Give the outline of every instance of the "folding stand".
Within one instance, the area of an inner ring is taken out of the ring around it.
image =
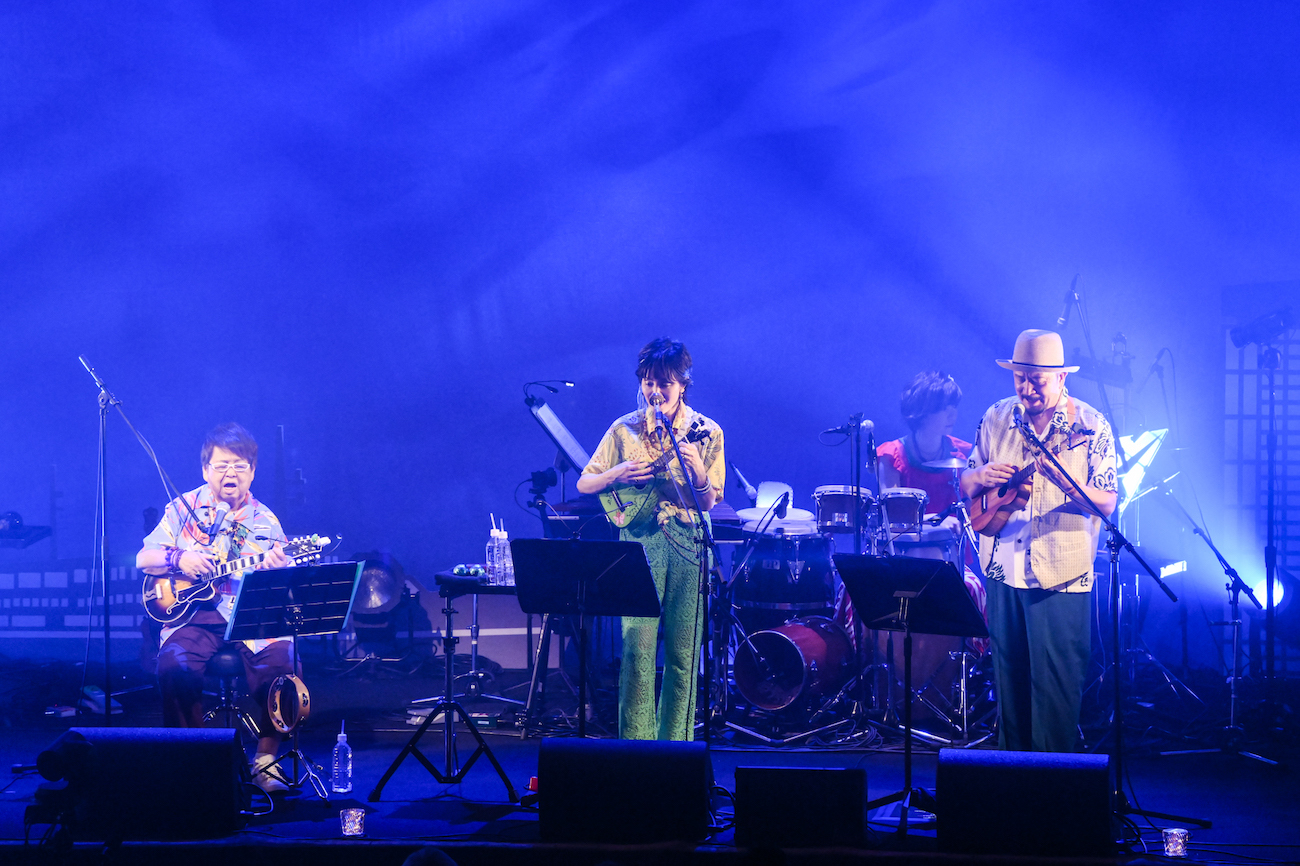
[[[923,810],[934,812],[937,806],[927,792],[912,786],[912,632],[961,637],[988,637],[988,631],[980,612],[967,593],[961,576],[951,563],[940,560],[837,554],[832,558],[864,628],[903,632],[904,678],[904,789],[866,803],[868,810],[901,800],[898,835],[906,836],[908,811],[914,798]]]
[[[585,615],[659,617],[661,610],[658,594],[644,549],[638,541],[587,541],[552,539],[517,539],[510,542],[515,570],[519,603],[523,612],[530,614],[565,614],[577,617],[579,649],[579,691],[578,732],[580,737],[586,737],[586,696],[587,632]]]
[[[383,788],[408,755],[413,755],[440,784],[458,784],[463,780],[480,756],[486,756],[505,785],[510,803],[518,802],[519,797],[508,776],[491,751],[482,735],[465,709],[454,697],[454,670],[455,648],[458,639],[454,635],[454,621],[455,609],[451,606],[454,599],[465,594],[512,594],[513,587],[481,584],[478,577],[461,577],[439,573],[435,578],[439,588],[439,595],[446,600],[442,611],[446,618],[443,636],[444,670],[444,694],[437,698],[423,722],[383,775],[368,797],[369,802],[378,802]],[[418,748],[418,743],[432,723],[440,716],[444,722],[444,762],[442,771],[435,767]],[[476,741],[476,748],[465,763],[457,767],[459,760],[455,739],[455,722],[462,720]]]
[[[364,562],[342,562],[322,565],[245,572],[241,581],[225,634],[226,641],[236,641],[280,638],[287,633],[293,636],[293,665],[296,672],[299,658],[298,637],[336,634],[342,629],[350,613]],[[292,771],[287,780],[290,787],[300,788],[309,781],[320,799],[329,799],[326,787],[299,746],[299,724],[292,728],[292,749],[259,772],[268,773],[287,759],[292,757]]]

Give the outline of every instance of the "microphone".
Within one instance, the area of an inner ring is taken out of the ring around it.
[[[525,383],[525,389],[532,386],[541,386],[551,393],[558,393],[559,389],[548,383],[555,383],[567,387],[575,387],[575,382],[564,380],[539,380]]]
[[[224,523],[230,507],[225,501],[220,501],[216,507],[216,514],[210,529],[206,532],[209,537],[208,545],[210,546],[215,542],[217,534]]]
[[[850,433],[854,428],[859,428],[868,433],[874,429],[874,423],[869,419],[862,419],[858,422],[851,418],[848,423],[822,431],[822,435]]]
[[[757,500],[757,489],[749,483],[734,463],[730,463],[731,468],[737,479],[737,484],[745,493],[745,494],[752,502]]]
[[[1067,325],[1072,308],[1078,303],[1079,299],[1078,295],[1076,291],[1076,286],[1079,275],[1076,273],[1072,280],[1070,287],[1065,297],[1064,306],[1061,314],[1057,320],[1057,326],[1063,328]]]
[[[1020,428],[1024,423],[1025,410],[1022,403],[1018,402],[1013,406],[1013,414],[1014,418],[1013,423],[1013,427]]]
[[[788,508],[791,497],[790,491],[785,491],[775,506],[774,512],[777,519],[785,519],[788,512]]]
[[[1163,379],[1163,368],[1160,363],[1160,359],[1162,355],[1169,351],[1167,347],[1161,349],[1153,362],[1149,367],[1146,375],[1135,392],[1135,394],[1141,394],[1146,385],[1152,376],[1159,374]]]

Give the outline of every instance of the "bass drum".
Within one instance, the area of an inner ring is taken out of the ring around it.
[[[767,710],[781,710],[802,698],[820,698],[834,693],[847,681],[852,672],[853,654],[850,642],[844,631],[825,617],[807,617],[789,622],[777,628],[752,633],[737,651],[733,669],[735,682],[739,693],[756,707]]]

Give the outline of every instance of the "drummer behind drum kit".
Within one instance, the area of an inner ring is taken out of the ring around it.
[[[755,507],[738,510],[746,541],[734,552],[729,602],[718,605],[732,659],[732,680],[747,727],[728,720],[727,726],[772,743],[786,743],[848,724],[856,716],[893,726],[903,699],[901,640],[894,640],[891,632],[862,632],[862,653],[855,652],[856,624],[832,562],[838,538],[851,552],[855,527],[860,527],[869,553],[947,560],[962,571],[966,557],[967,526],[959,536],[936,517],[926,518],[927,492],[910,488],[886,489],[877,500],[870,490],[846,485],[820,485],[812,494],[817,512],[783,507],[794,497],[790,485],[765,481],[758,487]],[[990,686],[980,664],[980,651],[960,638],[915,635],[913,653],[913,684],[918,712],[938,721],[941,734],[916,729],[915,735],[940,744],[969,743],[993,715]],[[983,611],[982,586],[967,572],[968,590]],[[929,468],[953,471],[954,486],[963,461],[949,460]],[[801,732],[775,739],[758,731],[770,733]]]

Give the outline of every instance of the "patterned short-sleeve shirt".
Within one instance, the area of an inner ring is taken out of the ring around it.
[[[631,412],[617,419],[605,434],[584,470],[583,474],[599,474],[625,461],[632,460],[659,464],[661,468],[656,474],[653,484],[659,498],[655,516],[661,525],[674,518],[685,524],[691,523],[690,511],[692,504],[686,487],[689,483],[672,450],[671,440],[655,418],[651,410]],[[705,466],[709,483],[720,500],[725,486],[725,467],[723,431],[715,422],[683,403],[672,422],[674,434],[679,442],[694,441]]]
[[[1013,513],[996,537],[980,536],[980,562],[987,577],[1017,588],[1037,588],[1068,592],[1087,592],[1092,590],[1094,564],[1102,520],[1066,495],[1055,483],[1035,477],[1027,507]],[[1097,410],[1063,391],[1045,436],[1040,437],[1071,475],[1102,491],[1117,491],[1116,458],[1111,426]],[[1031,448],[1013,425],[1016,397],[995,402],[981,419],[968,463],[971,469],[991,463],[1005,463],[1021,468],[1035,459]],[[1067,407],[1072,402],[1074,408],[1072,421]]]
[[[209,540],[203,528],[210,527],[216,514],[217,498],[206,484],[181,496],[189,508],[176,499],[168,504],[158,525],[144,540],[144,550],[178,547],[184,550],[205,551],[211,554],[219,564],[233,558],[267,552],[277,543],[287,540],[277,516],[249,494],[239,506],[229,510],[217,539]],[[229,621],[241,576],[235,573],[223,581],[215,605],[216,612]],[[162,630],[163,642],[185,622]],[[264,645],[268,641],[253,641],[247,643]],[[195,523],[191,508],[200,522]],[[192,611],[185,621],[194,615]]]

